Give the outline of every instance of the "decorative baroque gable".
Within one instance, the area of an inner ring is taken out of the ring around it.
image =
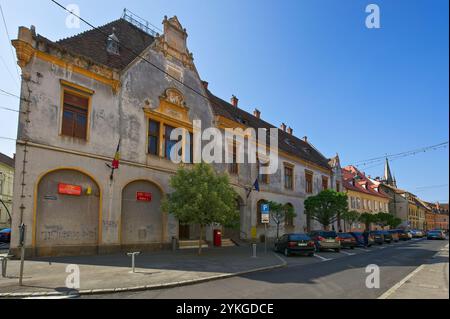
[[[162,52],[166,58],[169,57],[173,58],[181,62],[186,68],[194,69],[193,56],[187,48],[187,38],[188,36],[186,30],[181,25],[177,17],[175,16],[169,19],[168,19],[166,15],[163,22],[164,28],[164,34],[156,38],[155,44],[154,48],[158,51]]]

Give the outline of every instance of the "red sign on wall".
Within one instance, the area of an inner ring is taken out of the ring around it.
[[[143,192],[137,192],[137,197],[136,195],[137,201],[141,201],[150,202],[152,201],[152,195],[151,193]]]
[[[76,196],[81,196],[82,192],[82,187],[80,186],[66,184],[60,183],[58,186],[58,193],[60,194]]]

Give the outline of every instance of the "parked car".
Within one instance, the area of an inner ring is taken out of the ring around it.
[[[315,252],[315,243],[308,235],[304,234],[286,234],[276,241],[275,246],[275,250],[278,252],[284,253],[284,255],[288,257],[293,254],[300,254],[304,255],[313,256]]]
[[[0,231],[0,242],[5,243],[10,243],[11,237],[11,229],[9,228],[7,228]]]
[[[380,232],[382,233],[384,241],[384,243],[389,243],[389,244],[393,242],[393,237],[391,233],[385,230],[381,231]]]
[[[388,232],[391,234],[393,242],[399,242],[400,238],[398,232],[395,230],[389,230]]]
[[[337,252],[339,252],[341,248],[341,243],[338,239],[337,233],[334,231],[312,231],[309,235],[314,242],[315,242],[316,249],[317,251],[330,250],[334,250]]]
[[[350,233],[356,240],[356,242],[357,246],[361,247],[365,247],[364,236],[362,232],[350,232]],[[371,247],[374,243],[373,237],[369,234],[368,243],[368,247]]]
[[[392,232],[396,232],[398,234],[399,238],[399,240],[404,240],[402,241],[409,240],[411,239],[410,234],[406,231],[402,229],[395,229],[397,230],[392,230]]]
[[[371,231],[370,234],[373,238],[375,243],[379,245],[383,245],[384,243],[384,235],[382,231]]]
[[[338,240],[339,240],[341,244],[341,248],[347,248],[354,249],[357,245],[356,239],[349,233],[339,233],[338,236]]]
[[[436,239],[441,240],[445,240],[446,238],[446,236],[444,232],[440,230],[430,230],[429,232],[428,230],[427,239],[430,240],[434,240]]]
[[[420,230],[411,230],[412,236],[414,238],[423,238],[427,235],[426,234],[424,231]]]

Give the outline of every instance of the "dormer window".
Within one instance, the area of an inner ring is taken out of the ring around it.
[[[107,44],[107,48],[106,46],[107,51],[109,54],[118,55],[120,54],[119,50],[120,46],[120,43],[118,38],[115,33],[115,28],[113,28],[113,32],[109,37],[108,35]]]

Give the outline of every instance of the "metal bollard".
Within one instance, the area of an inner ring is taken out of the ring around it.
[[[176,237],[172,237],[172,250],[174,253],[177,249],[177,245],[178,247],[177,243],[177,239]]]
[[[5,278],[6,278],[7,264],[7,258],[2,258],[2,277]]]
[[[256,244],[252,244],[252,258],[257,258],[257,246]]]
[[[129,273],[135,273],[135,257],[141,254],[140,252],[134,252],[132,253],[128,253],[127,255],[131,257],[132,257],[132,271]]]

